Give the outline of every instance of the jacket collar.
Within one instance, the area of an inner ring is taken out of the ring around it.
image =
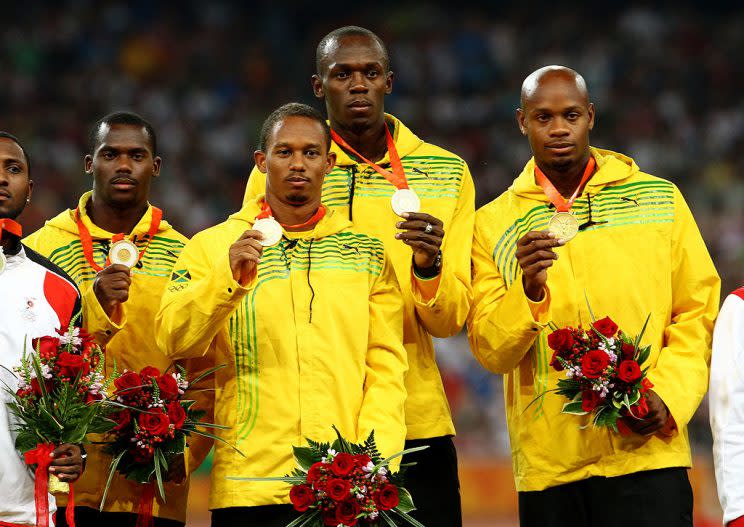
[[[608,184],[623,180],[638,172],[639,168],[631,157],[611,151],[591,147],[590,151],[597,164],[597,170],[587,183],[585,188],[599,189]],[[534,175],[535,161],[533,156],[510,187],[509,190],[520,196],[542,202],[549,201],[542,188],[536,181]]]
[[[388,125],[392,127],[393,138],[400,157],[402,158],[412,153],[422,145],[424,142],[399,120],[390,114],[385,113],[385,120]],[[335,153],[337,157],[336,166],[349,166],[359,164],[359,161],[353,158],[342,149],[334,142],[332,142],[331,151]],[[389,165],[390,161],[387,151],[381,160],[372,160],[381,165]]]

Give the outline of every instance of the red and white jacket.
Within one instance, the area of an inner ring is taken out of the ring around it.
[[[80,312],[81,296],[75,283],[60,269],[37,253],[21,245],[20,251],[14,255],[6,254],[7,264],[5,269],[0,275],[0,490],[0,522],[21,525],[36,525],[33,474],[14,445],[15,440],[14,425],[6,403],[12,398],[6,389],[17,390],[16,377],[9,371],[19,364],[24,344],[28,352],[32,351],[31,342],[33,338],[56,334],[56,329],[67,327],[75,315]],[[54,512],[56,507],[52,496],[50,496],[50,512]]]

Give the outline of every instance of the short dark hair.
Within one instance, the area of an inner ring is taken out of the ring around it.
[[[266,151],[267,141],[276,124],[290,117],[302,117],[311,119],[317,121],[322,127],[327,150],[330,149],[331,141],[330,128],[325,119],[317,110],[307,105],[295,102],[291,102],[283,105],[272,112],[264,122],[261,128],[258,147],[259,151]]]
[[[107,115],[97,121],[90,130],[89,137],[89,152],[92,156],[99,143],[99,132],[102,125],[130,125],[144,128],[148,137],[152,151],[153,156],[157,156],[157,138],[154,129],[150,123],[138,114],[127,111],[119,111]]]
[[[16,143],[23,153],[26,161],[28,175],[31,176],[31,160],[26,150],[17,137],[9,133],[4,131],[0,131],[0,138],[4,138],[9,139],[15,143]]]
[[[389,71],[390,63],[389,54],[387,48],[382,40],[373,32],[365,28],[357,26],[345,26],[334,30],[327,34],[319,43],[316,49],[316,66],[317,72],[320,76],[322,62],[326,55],[326,49],[331,42],[343,39],[343,38],[353,36],[361,36],[366,37],[376,42],[380,47],[383,53],[383,64],[385,72]]]

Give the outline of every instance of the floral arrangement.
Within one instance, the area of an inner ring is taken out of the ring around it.
[[[184,368],[176,365],[176,371],[162,373],[156,368],[149,366],[139,372],[125,371],[114,380],[115,391],[109,404],[115,408],[109,418],[115,423],[109,434],[114,438],[104,449],[113,457],[101,504],[103,508],[114,473],[118,471],[128,479],[145,485],[140,499],[138,525],[149,525],[152,521],[152,507],[156,485],[162,500],[166,499],[163,484],[176,461],[182,461],[188,438],[192,433],[225,442],[201,428],[226,428],[221,426],[200,421],[206,412],[195,408],[196,401],[187,398],[189,391],[201,380],[221,367],[215,367],[203,373],[189,383]]]
[[[565,371],[566,377],[558,381],[558,388],[555,392],[568,398],[569,402],[563,405],[562,413],[581,415],[593,414],[592,419],[594,426],[607,426],[616,432],[627,433],[628,429],[621,419],[625,417],[641,419],[648,415],[647,394],[653,385],[646,377],[647,368],[641,369],[650,354],[650,346],[639,346],[648,323],[647,319],[640,334],[631,339],[608,316],[592,323],[590,330],[568,327],[559,329],[552,325],[553,331],[548,337],[548,345],[554,351],[550,365],[557,371]]]
[[[346,441],[334,426],[338,438],[332,443],[320,443],[307,439],[308,447],[293,447],[295,460],[298,466],[289,476],[271,478],[248,478],[234,477],[229,479],[252,481],[283,481],[292,485],[289,494],[290,502],[301,515],[286,527],[349,527],[362,526],[367,527],[408,525],[418,527],[424,526],[408,514],[415,509],[411,495],[403,486],[402,472],[393,473],[388,468],[390,461],[407,453],[422,450],[428,447],[418,447],[403,451],[383,460],[374,441],[374,431],[363,444],[354,444]]]
[[[16,449],[23,453],[27,464],[36,465],[35,494],[37,513],[37,523],[44,526],[48,525],[48,493],[69,493],[68,503],[72,504],[67,511],[74,511],[74,494],[72,486],[59,480],[48,472],[51,459],[50,455],[58,445],[67,443],[76,444],[85,444],[87,434],[106,431],[110,426],[103,403],[111,380],[105,380],[103,373],[104,363],[102,350],[85,330],[74,326],[75,318],[66,330],[58,330],[56,335],[45,336],[31,340],[34,353],[27,353],[25,344],[19,365],[12,369],[18,387],[5,386],[12,397],[9,407],[15,419]],[[68,517],[68,523],[74,526],[74,519]]]

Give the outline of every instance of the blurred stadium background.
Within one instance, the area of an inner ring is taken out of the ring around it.
[[[598,111],[592,144],[632,155],[643,170],[675,181],[687,197],[728,291],[744,282],[744,104],[739,84],[744,78],[744,10],[708,6],[704,9],[673,3],[556,4],[543,2],[478,9],[462,5],[394,2],[340,3],[188,1],[174,2],[83,0],[44,3],[32,1],[4,3],[0,58],[0,128],[18,134],[31,153],[36,188],[33,201],[22,219],[28,233],[62,209],[76,205],[77,196],[92,184],[82,170],[88,128],[96,119],[113,110],[134,109],[152,122],[157,130],[164,170],[152,197],[175,226],[189,235],[220,221],[239,207],[261,121],[278,105],[295,99],[324,109],[311,95],[309,79],[314,69],[314,47],[324,34],[340,25],[360,24],[378,33],[388,45],[397,78],[386,108],[427,140],[457,152],[471,165],[480,206],[504,191],[529,157],[528,145],[513,122],[521,80],[536,67],[559,62],[583,73]],[[464,510],[468,527],[515,526],[516,497],[511,472],[500,379],[483,371],[471,358],[464,336],[438,342],[443,372],[457,424]],[[696,525],[720,525],[720,514],[711,467],[707,406],[703,405],[690,428],[697,461],[692,476],[696,497]],[[206,465],[193,486],[189,526],[208,525]]]

